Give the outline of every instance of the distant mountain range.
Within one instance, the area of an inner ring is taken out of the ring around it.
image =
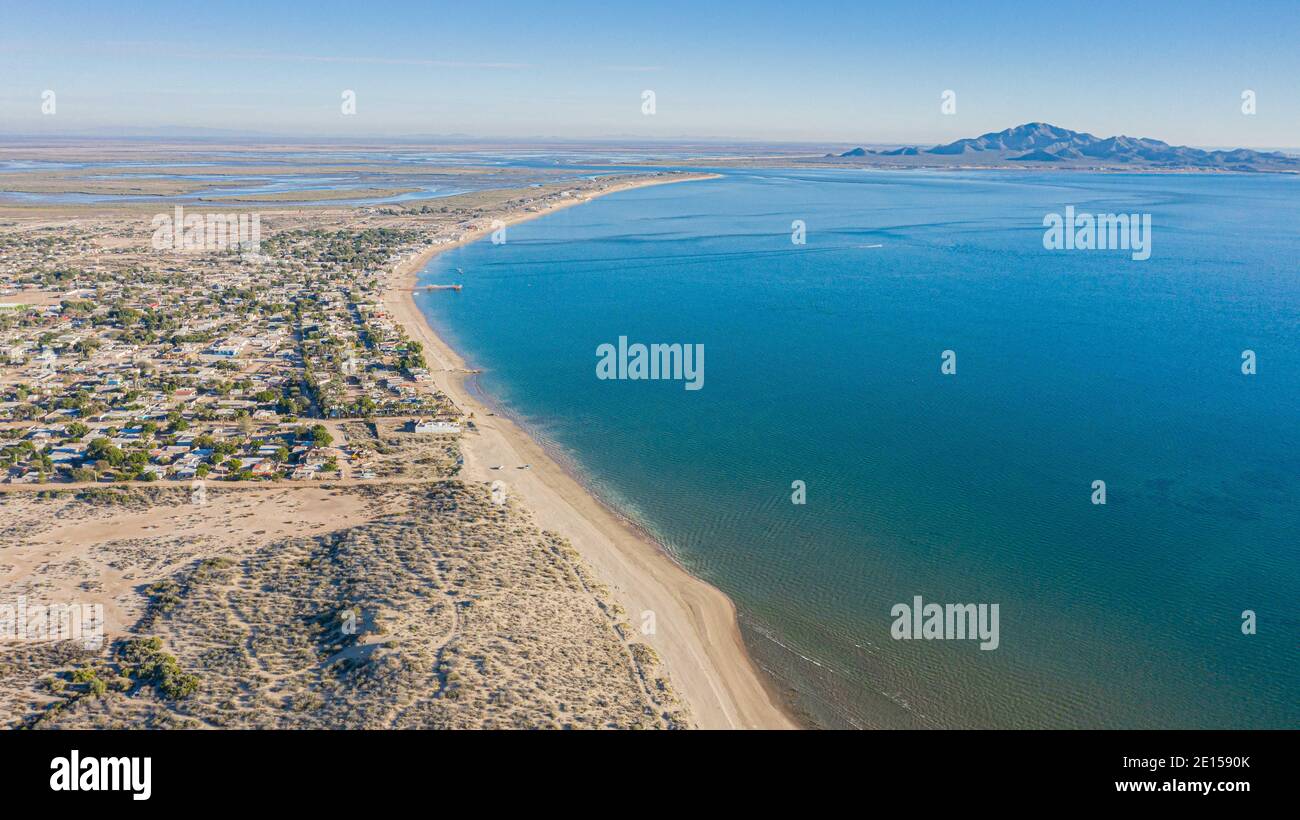
[[[1300,171],[1300,158],[1277,152],[1262,152],[1244,149],[1210,151],[1182,146],[1172,146],[1160,140],[1122,136],[1102,138],[1041,122],[1035,122],[929,148],[910,146],[878,151],[859,147],[836,156],[843,158],[929,158],[942,165],[1048,165],[1068,167],[1125,167],[1238,171]],[[927,164],[913,159],[907,165]]]

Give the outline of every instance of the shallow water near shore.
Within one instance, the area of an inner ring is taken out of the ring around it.
[[[885,727],[1300,727],[1300,672],[1295,661],[1300,581],[1300,325],[1300,181],[1292,177],[985,172],[760,171],[622,192],[511,227],[501,246],[486,240],[433,257],[420,282],[465,284],[462,292],[419,293],[415,299],[436,330],[478,368],[482,388],[578,469],[599,494],[661,541],[685,567],[733,597],[752,654],[818,725]],[[1042,219],[1071,205],[1079,211],[1152,214],[1152,258],[1137,262],[1121,251],[1045,251]],[[982,652],[975,640],[892,640],[890,608],[918,596],[933,603],[998,603],[999,647]],[[599,380],[596,349],[624,335],[632,342],[704,344],[704,388],[686,391],[682,381]],[[943,350],[957,352],[957,374],[939,372]],[[1242,611],[1257,613],[1258,634],[1242,635]],[[1241,352],[1257,354],[1258,374],[1242,375]],[[792,221],[806,223],[807,245],[791,244]],[[1107,504],[1091,504],[1094,480],[1106,481]],[[793,481],[806,482],[807,504],[791,503]]]

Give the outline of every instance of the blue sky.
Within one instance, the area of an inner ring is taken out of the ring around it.
[[[1122,133],[1202,146],[1300,146],[1300,3],[1290,0],[1250,3],[1149,1],[946,3],[701,2],[357,3],[150,2],[76,3],[6,0],[0,8],[0,133],[76,133],[115,128],[214,127],[308,136],[389,136],[461,133],[483,136],[710,138],[844,142],[940,142],[1038,119],[1103,135]],[[957,114],[942,115],[939,96],[946,88],[956,92]],[[356,91],[357,115],[340,114],[342,90]],[[41,115],[41,92],[56,91],[56,115]],[[1257,114],[1241,114],[1241,93],[1256,91]],[[655,91],[656,113],[642,114],[641,94]]]

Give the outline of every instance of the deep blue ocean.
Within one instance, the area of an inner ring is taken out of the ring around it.
[[[835,171],[728,171],[724,178],[628,191],[510,228],[504,245],[484,241],[435,257],[423,282],[462,282],[465,290],[416,296],[437,331],[483,371],[478,386],[570,464],[595,491],[654,535],[687,568],[734,599],[751,653],[810,720],[820,725],[879,727],[1300,727],[1300,178],[1271,175]],[[1153,227],[1151,258],[1137,262],[1125,251],[1045,250],[1043,217],[1068,207],[1095,213],[1150,213]],[[680,381],[599,380],[596,348],[624,336],[631,342],[704,344],[704,388],[688,392]],[[893,640],[891,608],[918,595],[930,603],[998,603],[1000,645],[986,652],[971,640]],[[956,374],[940,372],[945,349],[956,352]],[[806,224],[806,245],[790,241],[795,219]],[[1095,480],[1106,482],[1107,504],[1092,504]],[[1244,350],[1255,351],[1257,373],[1242,374]],[[806,482],[806,504],[791,503],[794,481]],[[1242,634],[1245,610],[1255,612],[1256,634]]]

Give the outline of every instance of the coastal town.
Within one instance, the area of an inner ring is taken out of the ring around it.
[[[394,268],[435,246],[463,241],[492,227],[479,208],[436,209],[376,207],[362,210],[376,226],[355,230],[312,228],[303,214],[264,217],[271,234],[254,249],[236,244],[163,252],[117,235],[121,222],[89,219],[71,229],[51,226],[4,232],[0,240],[0,481],[12,485],[173,481],[297,481],[375,478],[372,449],[347,439],[343,420],[402,419],[409,433],[456,436],[474,423],[433,386],[422,348],[391,315],[382,298]],[[517,197],[505,204],[516,213],[533,214],[613,183],[587,181]]]
[[[190,201],[164,210],[143,202],[0,204],[0,681],[0,722],[24,728],[591,727],[658,728],[735,725],[747,717],[787,724],[744,659],[727,599],[678,568],[582,490],[529,437],[464,389],[472,370],[431,331],[418,301],[455,298],[474,286],[473,271],[420,280],[432,255],[611,192],[708,176],[657,170],[532,182],[407,203],[273,205],[237,215]],[[633,624],[649,610],[673,626],[671,642]],[[605,563],[615,553],[654,563],[653,577]],[[711,654],[722,673],[702,669],[690,659]],[[155,227],[170,220],[178,230],[159,243]],[[703,636],[721,630],[736,640],[712,645]]]

